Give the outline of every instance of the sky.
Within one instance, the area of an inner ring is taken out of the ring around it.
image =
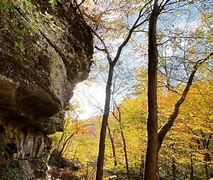
[[[107,62],[104,55],[100,52],[96,53],[95,51],[94,56],[95,66],[91,69],[90,76],[94,80],[86,80],[76,85],[74,92],[74,95],[70,101],[71,104],[77,102],[80,106],[80,111],[78,111],[78,119],[86,119],[92,116],[99,115],[103,111],[105,96],[105,86],[106,78],[107,66]],[[190,12],[187,8],[184,11],[184,16],[177,13],[176,16],[172,16],[168,18],[167,14],[163,15],[158,22],[159,26],[163,28],[164,25],[166,25],[166,28],[170,28],[172,29],[176,27],[183,28],[187,27],[192,29],[199,26],[199,16],[196,9]],[[137,55],[133,49],[134,47],[129,43],[123,52],[120,61],[119,59],[120,65],[120,73],[122,77],[117,77],[123,81],[123,77],[126,73],[124,69],[127,67],[129,68],[129,71],[134,71],[135,73],[137,68],[142,66],[142,64],[146,66],[145,57],[141,58],[140,51]],[[106,42],[113,47],[111,49],[116,49],[123,40],[118,38],[111,42]],[[135,37],[133,44],[139,40],[141,41],[144,37],[141,38],[138,34]],[[97,74],[97,67],[104,69],[104,72]],[[131,88],[132,83],[131,84],[126,86]],[[129,82],[124,81],[124,83],[128,84]],[[116,53],[112,52],[112,56]],[[123,66],[123,72],[121,71]]]
[[[90,117],[101,113],[101,109],[103,109],[104,103],[105,94],[105,90],[104,87],[96,83],[91,83],[88,85],[87,81],[85,81],[80,83],[75,87],[74,94],[74,95],[71,100],[70,103],[78,103],[80,106],[80,111],[78,114],[79,119],[86,119]]]

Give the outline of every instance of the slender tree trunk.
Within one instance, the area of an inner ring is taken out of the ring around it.
[[[141,155],[141,159],[140,170],[140,174],[138,174],[142,177],[143,177],[144,163],[144,158],[142,153]]]
[[[106,133],[106,129],[108,125],[108,120],[110,107],[111,93],[111,89],[113,74],[114,65],[110,64],[108,75],[107,83],[105,91],[106,91],[105,104],[104,109],[104,113],[102,119],[102,124],[100,134],[99,148],[98,159],[97,165],[96,180],[102,180],[103,174],[104,157],[105,151],[105,145]]]
[[[192,84],[193,80],[199,66],[208,60],[213,54],[213,52],[211,52],[206,58],[198,60],[193,67],[193,69],[189,77],[186,85],[183,92],[182,93],[179,99],[176,103],[172,113],[171,114],[164,125],[161,128],[158,133],[158,151],[159,151],[166,135],[170,130],[174,123],[179,113],[180,108],[183,103],[184,102]],[[208,137],[211,138],[211,135]]]
[[[88,175],[89,171],[88,164],[87,165],[86,171],[85,180],[88,180]]]
[[[169,180],[170,174],[170,167],[166,164],[165,168],[166,170],[166,176]]]
[[[156,176],[157,180],[160,180],[160,173],[158,165],[158,164],[157,162],[156,172],[157,170]],[[158,163],[158,159],[157,157],[157,161]]]
[[[206,177],[206,180],[209,180],[210,179],[210,175],[208,167],[208,162],[207,161],[203,162],[206,163],[204,165]]]
[[[121,124],[121,121],[120,123],[121,136],[122,138],[123,144],[123,148],[125,157],[125,161],[127,173],[128,180],[130,180],[130,176],[129,167],[128,160],[127,149],[125,137],[123,131]]]
[[[207,152],[205,153],[204,154],[204,163],[205,163],[204,165],[206,177],[207,180],[210,179],[210,173],[208,165],[208,162],[212,161],[211,160],[211,155]],[[210,151],[209,150],[209,146],[212,135],[211,133],[207,139],[206,140],[205,133],[204,135],[203,131],[201,131],[203,139],[203,142],[202,140],[204,150]]]
[[[172,158],[172,168],[173,180],[177,179],[176,178],[176,163],[174,158]]]
[[[63,144],[61,150],[59,152],[62,156],[63,153],[65,148],[69,142],[71,138],[76,134],[74,133],[72,133],[66,140]]]
[[[115,168],[117,165],[117,161],[115,148],[113,136],[112,136],[110,127],[108,125],[108,131],[111,144],[112,148],[114,163]]]
[[[118,116],[116,116],[113,112],[113,115],[115,118],[119,123],[121,135],[123,144],[123,148],[125,159],[125,161],[127,173],[128,180],[130,180],[130,174],[129,169],[128,158],[127,149],[126,142],[123,130],[122,124],[121,120],[122,122],[122,118],[120,109],[116,104],[116,108],[118,112]]]
[[[93,32],[99,40],[100,40],[104,47],[103,49],[101,48],[95,47],[99,50],[106,53],[108,62],[109,64],[108,79],[107,77],[106,93],[105,104],[103,117],[102,119],[102,123],[100,135],[99,147],[98,160],[97,165],[96,180],[102,180],[103,174],[103,169],[104,157],[105,147],[106,129],[108,124],[108,120],[110,105],[111,93],[111,89],[113,74],[114,67],[118,61],[122,52],[123,48],[126,46],[130,39],[135,29],[143,24],[148,20],[146,19],[141,22],[139,22],[143,15],[143,11],[149,4],[150,3],[146,3],[145,6],[140,9],[138,16],[133,24],[126,37],[119,47],[118,48],[117,52],[113,60],[112,59],[106,45],[99,35],[94,31]]]
[[[193,160],[193,156],[191,152],[190,157],[190,180],[193,180],[194,178],[194,173]]]
[[[158,113],[157,106],[157,76],[158,56],[156,40],[156,30],[158,13],[158,9],[157,0],[156,2],[155,0],[154,5],[149,21],[149,28],[148,37],[149,35],[148,44],[148,115],[147,124],[148,142],[146,154],[146,158],[144,176],[144,180],[156,180],[157,178],[157,173],[158,145],[158,118],[157,111]]]

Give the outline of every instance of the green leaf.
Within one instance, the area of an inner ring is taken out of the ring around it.
[[[57,0],[49,0],[49,2],[52,8],[54,8],[57,4]]]
[[[19,42],[15,42],[15,48],[19,50],[23,53],[25,53],[26,48],[25,47],[24,43],[21,41]]]
[[[3,11],[7,11],[10,7],[11,5],[9,0],[0,0],[0,12]]]

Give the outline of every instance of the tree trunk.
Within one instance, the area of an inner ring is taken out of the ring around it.
[[[97,165],[96,180],[102,180],[103,174],[104,157],[105,151],[105,145],[106,133],[106,129],[108,125],[108,120],[110,107],[111,93],[111,84],[112,86],[113,71],[114,67],[111,63],[110,65],[108,75],[107,83],[106,88],[106,95],[105,100],[104,113],[102,119],[102,124],[100,134],[99,148],[98,159]]]
[[[105,146],[106,130],[108,123],[108,119],[110,106],[111,92],[112,79],[113,75],[114,67],[118,61],[122,52],[123,48],[126,46],[130,39],[135,29],[143,24],[148,20],[146,19],[141,22],[139,22],[143,14],[142,11],[143,13],[144,8],[146,8],[149,3],[148,3],[141,9],[140,10],[138,16],[133,24],[126,37],[119,47],[118,48],[117,52],[113,60],[112,59],[105,43],[101,38],[96,32],[92,30],[93,32],[99,40],[100,40],[104,47],[104,49],[96,47],[99,50],[105,53],[106,53],[108,62],[109,64],[108,79],[107,77],[106,93],[105,104],[103,117],[102,119],[102,123],[100,135],[99,149],[97,166],[96,179],[97,180],[102,180],[103,174],[103,168],[104,158]]]
[[[208,162],[207,161],[203,162],[206,163],[204,165],[206,177],[206,180],[209,180],[210,179],[210,175],[208,167]]]
[[[117,161],[115,147],[113,137],[111,133],[110,127],[108,125],[108,131],[111,144],[112,148],[114,163],[115,168],[117,165]]]
[[[139,174],[142,178],[143,177],[144,163],[144,158],[142,153],[141,155],[141,159],[140,170]]]
[[[211,52],[206,58],[198,60],[193,67],[193,69],[189,77],[186,85],[183,92],[182,93],[179,99],[175,104],[175,106],[172,113],[171,114],[164,125],[163,125],[159,131],[158,136],[158,151],[159,151],[166,135],[170,130],[174,123],[179,113],[180,108],[183,103],[184,102],[192,84],[193,80],[199,66],[208,60],[213,54],[213,52]],[[208,137],[211,138],[211,135]],[[208,142],[207,145],[209,142],[208,140]]]
[[[176,163],[174,158],[172,158],[172,168],[173,180],[177,179],[176,178],[176,164],[174,163]]]
[[[119,123],[121,135],[123,144],[123,148],[124,152],[125,160],[126,167],[128,180],[130,180],[130,174],[129,169],[128,158],[127,149],[125,137],[123,132],[122,121],[121,123],[122,119],[121,112],[119,107],[116,105],[116,108],[118,112],[118,118],[113,112],[113,115],[115,118]]]
[[[69,142],[71,138],[76,134],[74,133],[72,133],[66,140],[63,144],[61,150],[59,152],[62,156],[63,153],[65,148]]]
[[[157,0],[156,2],[155,0],[153,9],[149,20],[148,43],[148,115],[147,124],[148,142],[146,154],[146,158],[144,176],[144,180],[156,180],[157,178],[157,172],[158,146],[158,134],[157,130],[158,130],[157,99],[157,76],[158,56],[156,40],[156,30],[158,13],[158,9]]]
[[[194,177],[194,173],[193,160],[192,156],[193,157],[192,153],[191,152],[190,157],[190,180],[191,180],[195,179],[192,177]]]
[[[126,167],[128,180],[130,180],[130,174],[129,170],[128,159],[127,150],[125,137],[123,131],[121,124],[120,125],[121,135],[123,143],[123,147],[125,158]]]

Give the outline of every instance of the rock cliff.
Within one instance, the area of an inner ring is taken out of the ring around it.
[[[93,50],[93,39],[90,29],[86,24],[80,13],[78,13],[77,8],[68,0],[54,1],[58,3],[51,6],[50,1],[30,0],[24,0],[10,1],[5,0],[0,6],[0,104],[0,156],[15,159],[26,159],[39,156],[49,144],[47,135],[63,129],[63,111],[72,96],[74,86],[79,82],[87,78],[90,69]]]

